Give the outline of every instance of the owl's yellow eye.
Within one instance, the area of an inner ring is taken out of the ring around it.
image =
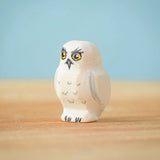
[[[72,59],[75,61],[77,61],[81,59],[82,57],[80,53],[76,53],[72,54]]]
[[[66,52],[65,51],[61,51],[61,59],[64,60],[67,56]]]

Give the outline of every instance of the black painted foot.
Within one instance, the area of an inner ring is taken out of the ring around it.
[[[75,122],[81,122],[82,118],[78,117],[76,117],[75,120]]]
[[[66,121],[70,122],[72,118],[70,117],[65,116],[65,121]]]

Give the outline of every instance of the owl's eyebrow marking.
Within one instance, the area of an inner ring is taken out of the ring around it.
[[[62,52],[63,50],[66,54],[67,53],[66,49],[63,47],[62,48]]]
[[[71,52],[72,54],[77,53],[81,54],[85,52],[81,51],[83,49],[80,49],[76,48],[75,50]]]

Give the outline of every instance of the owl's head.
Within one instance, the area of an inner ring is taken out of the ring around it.
[[[67,70],[78,69],[86,69],[101,65],[102,65],[101,57],[99,49],[95,45],[90,42],[86,41],[81,41],[73,40],[75,41],[70,41],[64,44],[61,51],[61,57],[60,66],[67,69]]]

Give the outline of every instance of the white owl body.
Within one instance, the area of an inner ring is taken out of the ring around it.
[[[81,43],[87,43],[91,44],[90,42],[78,41],[71,41],[64,45],[66,47],[65,52],[66,50],[68,58],[63,59],[66,61],[61,60],[61,62],[59,66],[56,71],[54,85],[55,83],[55,88],[57,95],[61,102],[63,106],[64,110],[61,119],[65,121],[80,122],[87,122],[94,121],[98,120],[98,119],[109,99],[110,95],[110,85],[109,78],[104,69],[101,62],[96,65],[94,66],[87,64],[88,66],[82,64],[80,65],[75,65],[79,63],[77,62],[79,61],[74,62],[71,60],[71,56],[69,56],[69,51],[71,52],[77,48],[82,48],[84,53],[83,53],[84,55],[87,50],[83,49],[83,45],[78,44]],[[72,62],[68,62],[73,64],[69,67],[69,65],[65,63],[69,60]],[[85,56],[81,55],[82,56],[80,60],[85,60]],[[67,44],[69,43],[70,45]]]

